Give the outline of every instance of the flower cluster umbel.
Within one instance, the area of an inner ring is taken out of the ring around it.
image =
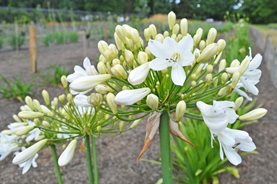
[[[144,30],[144,40],[136,29],[126,24],[116,26],[114,36],[115,44],[109,44],[104,41],[97,43],[100,54],[96,69],[90,69],[91,64],[86,57],[82,67],[76,66],[73,73],[67,78],[70,83],[71,92],[78,95],[74,99],[86,99],[85,102],[94,100],[97,95],[104,95],[104,100],[97,106],[104,112],[112,116],[114,121],[119,123],[121,131],[123,130],[127,122],[132,122],[131,128],[137,126],[142,120],[146,118],[146,133],[145,142],[138,158],[140,158],[149,146],[158,129],[160,116],[162,112],[170,113],[170,133],[193,145],[179,130],[178,123],[183,121],[187,118],[203,120],[210,130],[213,138],[217,137],[221,146],[220,153],[223,160],[223,151],[231,163],[236,165],[241,162],[236,150],[251,151],[255,150],[255,144],[246,132],[228,128],[228,124],[234,123],[238,117],[242,121],[255,120],[265,115],[267,111],[261,108],[239,117],[236,112],[243,100],[238,94],[250,99],[247,92],[257,96],[258,90],[255,85],[259,82],[262,73],[258,68],[262,59],[260,53],[252,59],[251,54],[242,61],[235,60],[227,62],[221,55],[227,43],[222,39],[216,41],[217,33],[216,28],[211,28],[208,33],[207,38],[203,38],[203,31],[200,27],[193,36],[188,33],[188,19],[182,19],[177,23],[176,16],[172,11],[168,15],[169,30],[158,34],[156,27],[152,24]],[[236,102],[230,102],[230,95],[238,93]],[[94,90],[93,96],[87,94]]]

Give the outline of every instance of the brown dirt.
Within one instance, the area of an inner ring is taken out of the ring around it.
[[[271,184],[276,183],[277,179],[275,172],[277,157],[277,139],[276,135],[277,129],[276,121],[277,99],[276,95],[277,90],[273,86],[268,75],[265,65],[262,65],[263,75],[259,88],[260,90],[259,103],[269,110],[268,114],[260,123],[247,127],[247,130],[253,138],[257,146],[258,155],[252,155],[244,157],[242,165],[239,168],[241,172],[241,179],[237,180],[231,177],[227,174],[223,175],[220,179],[222,183],[231,184]],[[143,143],[145,131],[144,124],[132,131],[120,135],[116,135],[98,139],[97,143],[100,178],[100,184],[153,184],[160,178],[160,166],[141,161],[137,163],[136,158]],[[40,47],[38,55],[38,67],[41,74],[30,74],[29,70],[28,50],[19,51],[17,55],[13,51],[0,53],[0,73],[9,78],[17,76],[26,81],[40,82],[35,91],[34,96],[39,98],[39,94],[44,85],[44,81],[43,77],[47,76],[47,70],[51,64],[60,64],[65,66],[72,71],[74,64],[81,64],[83,57],[82,43],[50,47],[48,48]],[[25,184],[30,183],[34,184],[38,183],[42,184],[55,183],[56,179],[53,169],[53,164],[50,160],[50,150],[46,149],[40,153],[38,161],[39,167],[35,169],[31,169],[27,174],[21,175],[19,168],[11,163],[12,155],[0,163],[0,183],[7,184],[13,184],[20,183]],[[76,153],[72,162],[67,166],[63,168],[63,173],[64,183],[87,183],[85,157],[84,153]],[[11,115],[19,110],[20,103],[15,101],[0,99],[0,129],[3,129],[8,123],[12,121]],[[144,158],[149,159],[158,160],[159,156],[158,144],[158,138],[156,138],[149,151],[145,154]],[[92,43],[88,55],[91,59],[96,57],[96,43]],[[47,89],[54,95],[59,94],[62,90],[48,86]]]

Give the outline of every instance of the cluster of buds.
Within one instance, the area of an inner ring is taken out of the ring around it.
[[[161,113],[166,112],[170,115],[170,132],[174,135],[193,145],[179,130],[178,124],[188,118],[200,120],[203,119],[208,127],[212,129],[208,116],[221,116],[226,114],[224,104],[234,97],[240,99],[238,103],[232,103],[225,107],[232,108],[232,121],[226,120],[220,128],[221,131],[211,131],[214,135],[219,137],[222,133],[226,132],[227,124],[236,121],[238,117],[235,110],[238,109],[243,98],[238,96],[236,93],[250,100],[251,100],[247,93],[258,95],[258,90],[255,85],[259,82],[261,72],[258,68],[262,59],[261,55],[257,54],[253,59],[251,55],[247,56],[242,62],[235,60],[231,62],[222,58],[222,53],[227,43],[222,39],[216,41],[217,35],[217,29],[211,28],[208,33],[207,38],[203,38],[203,31],[200,27],[192,37],[188,32],[188,23],[187,19],[181,19],[178,24],[175,13],[171,12],[168,15],[168,22],[169,30],[159,34],[154,24],[152,24],[144,30],[144,39],[140,37],[139,33],[136,29],[126,25],[116,27],[114,37],[116,45],[100,41],[98,45],[100,53],[97,69],[102,76],[98,79],[97,84],[93,80],[93,86],[90,82],[91,76],[98,75],[89,72],[84,60],[84,69],[82,69],[82,76],[75,80],[69,80],[70,86],[79,83],[78,80],[82,81],[83,87],[78,89],[78,94],[75,98],[88,93],[88,91],[95,89],[96,93],[103,95],[103,99],[98,107],[102,111],[112,116],[114,122],[119,122],[120,129],[124,129],[125,122],[133,122],[130,127],[135,127],[144,119],[146,119],[146,134],[145,143],[139,156],[139,159],[150,144],[159,127],[159,121]],[[266,109],[257,109],[249,114],[243,115],[239,118],[242,121],[251,121],[258,119],[266,114]],[[217,104],[215,109],[221,113],[212,114],[209,110],[215,107],[205,108],[213,102]],[[77,91],[72,86],[71,91]],[[235,140],[232,149],[237,142]],[[147,42],[145,46],[143,40]],[[231,162],[237,165],[237,162]]]
[[[84,100],[83,96],[78,96],[74,98],[70,92],[69,94],[67,78],[63,75],[61,81],[66,93],[58,96],[51,100],[49,94],[46,90],[41,91],[44,102],[42,105],[39,101],[28,96],[25,99],[25,105],[21,106],[19,114],[12,116],[15,122],[8,124],[8,129],[4,130],[0,133],[0,160],[4,159],[14,151],[16,155],[12,162],[18,165],[23,169],[21,173],[25,174],[32,166],[37,168],[36,160],[38,157],[38,152],[44,148],[55,145],[69,143],[60,156],[58,162],[59,166],[66,166],[73,158],[78,140],[83,139],[85,135],[94,136],[99,136],[100,134],[114,132],[115,130],[113,127],[112,120],[108,114],[98,111],[97,107],[101,104],[103,96],[99,93],[92,93],[89,98]],[[99,91],[108,90],[103,86],[99,86]]]

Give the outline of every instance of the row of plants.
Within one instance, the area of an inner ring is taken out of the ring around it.
[[[33,88],[33,83],[31,82],[25,82],[21,80],[23,79],[17,78],[10,80],[5,77],[1,75],[0,76],[0,97],[7,99],[13,100],[24,101],[24,100],[26,96],[30,96],[34,93],[31,91],[35,88]],[[52,65],[46,72],[46,74],[43,74],[42,77],[44,79],[43,83],[46,85],[51,85],[56,87],[61,85],[60,78],[63,76],[68,74],[68,73],[67,69],[62,66],[58,65]]]
[[[234,167],[241,163],[242,159],[239,153],[251,153],[257,148],[249,134],[239,128],[263,117],[268,111],[263,108],[252,109],[253,105],[242,101],[251,100],[250,96],[255,96],[259,93],[256,86],[261,76],[259,68],[262,58],[258,53],[253,59],[251,53],[240,61],[236,59],[227,62],[222,56],[227,43],[224,39],[215,40],[218,34],[215,28],[209,29],[207,37],[203,37],[203,29],[199,27],[192,37],[188,32],[188,19],[182,19],[178,23],[174,12],[168,13],[168,29],[163,32],[158,32],[156,26],[152,24],[144,30],[144,40],[140,35],[138,30],[126,24],[116,26],[114,36],[115,44],[109,44],[103,40],[98,43],[98,49],[100,54],[97,66],[92,65],[89,59],[85,58],[82,66],[75,66],[72,74],[61,77],[61,82],[64,88],[64,94],[51,98],[47,91],[42,91],[43,102],[27,97],[18,114],[13,116],[16,122],[9,125],[7,129],[1,132],[0,145],[8,149],[0,150],[3,159],[12,152],[17,152],[12,162],[22,167],[25,174],[31,167],[31,163],[35,163],[39,152],[44,148],[51,148],[52,158],[59,184],[63,183],[60,167],[66,166],[73,158],[78,142],[85,147],[88,180],[90,184],[99,183],[96,140],[100,137],[110,134],[116,134],[136,128],[140,123],[145,122],[146,130],[145,142],[138,156],[139,161],[150,146],[155,136],[159,131],[162,178],[159,182],[164,184],[181,183],[207,183],[211,181],[218,183],[218,173],[229,172],[238,178],[238,170]],[[56,147],[68,144],[59,157]]]
[[[56,32],[48,33],[42,36],[42,41],[45,46],[50,47],[52,45],[58,44],[57,45],[69,43],[77,43],[79,38],[78,32],[67,32],[63,31],[65,32]]]
[[[25,35],[21,34],[17,35],[10,35],[6,37],[0,36],[0,49],[3,48],[4,45],[9,45],[9,47],[13,49],[18,49],[16,48],[20,49],[24,44],[25,40]]]

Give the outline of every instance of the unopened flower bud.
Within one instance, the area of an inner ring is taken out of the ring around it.
[[[30,119],[39,118],[43,116],[43,113],[39,112],[27,111],[22,111],[20,112],[19,112],[18,116],[21,118],[26,119]]]
[[[216,43],[212,43],[205,47],[205,49],[203,50],[198,58],[198,62],[203,61],[208,61],[210,59],[216,54],[217,50],[217,45]]]
[[[45,90],[42,91],[42,96],[46,105],[50,105],[50,98],[49,93]]]
[[[100,84],[96,86],[95,89],[96,92],[102,94],[106,94],[111,91],[112,91],[110,87],[106,85],[102,84]]]
[[[144,28],[144,36],[146,41],[150,41],[148,40],[152,37],[151,36],[150,28],[146,28],[145,30]]]
[[[123,42],[126,41],[126,33],[125,35],[126,32],[124,28],[122,26],[118,25],[117,25],[115,29],[115,31],[118,36]]]
[[[235,100],[235,104],[234,108],[235,110],[239,109],[242,104],[244,99],[242,98],[244,97],[240,97]]]
[[[156,95],[152,94],[150,94],[147,96],[146,103],[152,110],[157,110],[158,108],[159,103],[159,99]]]
[[[91,104],[95,107],[99,106],[102,102],[103,98],[103,96],[101,94],[97,93],[93,93],[91,94],[89,99],[90,103]]]
[[[14,114],[13,117],[13,119],[17,122],[21,122],[22,121],[18,116]]]
[[[153,24],[152,23],[149,27],[150,33],[153,38],[155,38],[156,34],[157,36],[157,31],[155,25]]]
[[[125,59],[128,65],[131,66],[132,66],[134,58],[134,57],[133,53],[129,50],[126,49],[124,53]]]
[[[181,18],[180,24],[181,34],[184,36],[186,36],[188,31],[188,23],[187,19],[183,18],[182,20]]]
[[[225,71],[226,65],[226,60],[224,59],[222,59],[219,64],[219,72],[223,71],[224,69]]]
[[[244,73],[247,69],[249,65],[250,61],[249,62],[249,58],[247,55],[245,58],[241,63],[240,67],[238,71],[239,71],[241,75],[244,74]]]
[[[105,63],[101,62],[100,61],[97,65],[97,68],[100,74],[104,74],[108,73],[107,70],[106,65],[105,67]]]
[[[194,42],[194,46],[197,46],[201,39],[203,33],[203,29],[202,28],[198,28],[195,35],[193,37]]]
[[[176,21],[176,14],[175,13],[171,11],[168,15],[168,21],[169,29],[172,30],[174,25],[175,25]]]
[[[27,105],[27,107],[28,105],[30,109],[34,109],[35,108],[33,102],[32,98],[30,96],[26,96],[25,98],[25,102]]]
[[[232,77],[232,81],[231,86],[233,88],[235,88],[240,78],[240,73],[239,72],[235,72]]]
[[[15,135],[20,136],[26,135],[27,133],[34,129],[35,126],[33,125],[27,125],[29,126],[25,126],[22,128],[18,129],[15,133]]]
[[[117,105],[115,103],[114,98],[115,100],[115,95],[111,93],[108,93],[106,97],[106,100],[108,105],[114,114],[118,113],[117,112]]]
[[[34,108],[38,111],[41,111],[41,106],[39,101],[35,99],[33,101]]]
[[[66,97],[65,94],[61,94],[63,95],[59,95],[58,98],[61,104],[65,104]]]
[[[130,128],[134,128],[138,126],[141,122],[141,119],[137,119],[139,120],[135,120],[130,126]]]
[[[102,55],[103,54],[108,50],[108,44],[104,41],[102,40],[98,42],[98,49]]]
[[[156,35],[155,40],[162,42],[163,42],[164,38],[164,36],[163,35],[159,33],[159,34]]]
[[[179,101],[176,107],[176,120],[177,122],[182,120],[186,110],[186,105],[185,101]]]
[[[210,30],[209,30],[206,42],[206,45],[208,45],[212,43],[214,43],[215,40],[217,35],[217,30],[214,28],[210,28]]]
[[[218,44],[218,48],[217,52],[219,53],[223,51],[226,45],[226,41],[222,39],[220,39],[219,41],[218,39],[217,46]]]
[[[206,68],[206,69],[208,73],[212,73],[213,71],[213,65],[209,64]]]
[[[73,158],[77,143],[77,140],[75,139],[71,141],[66,148],[62,153],[59,158],[58,161],[59,166],[64,166],[68,164]]]
[[[221,76],[221,80],[223,84],[229,79],[227,78],[229,78],[227,73],[223,73]]]
[[[114,65],[119,64],[121,63],[119,59],[117,58],[116,58],[112,60],[112,66],[116,66]]]
[[[138,54],[138,63],[141,65],[147,62],[148,62],[148,57],[147,53],[146,53],[142,51],[141,50]]]
[[[35,156],[35,154],[43,148],[47,142],[47,139],[44,139],[34,144],[21,152],[15,156],[12,162],[14,163],[12,164],[21,164],[29,160]]]
[[[127,74],[125,70],[122,66],[123,65],[118,64],[114,66],[111,68],[111,70],[112,74],[119,78],[123,79],[127,79]]]
[[[173,34],[178,35],[179,31],[180,28],[178,24],[175,24],[173,27],[172,32]]]
[[[199,44],[199,47],[201,51],[205,48],[206,44],[207,43],[203,40],[201,40]]]
[[[72,102],[73,101],[73,97],[72,94],[68,93],[70,94],[67,94],[67,100],[68,102]]]
[[[212,81],[213,77],[212,79],[212,74],[210,73],[208,74],[207,74],[205,78],[207,82],[208,82]]]
[[[68,83],[67,79],[65,75],[64,74],[61,78],[61,81],[63,88],[67,88],[68,87]]]
[[[168,31],[164,31],[164,32],[163,34],[164,38],[169,36],[169,32]]]
[[[119,50],[124,50],[125,48],[124,44],[121,39],[120,39],[116,33],[114,33],[114,38],[116,45]]]
[[[257,120],[263,117],[267,112],[267,110],[263,108],[258,108],[256,109],[255,109],[239,117],[240,120],[245,121],[252,121]]]
[[[230,67],[236,67],[240,66],[240,62],[236,59],[232,61]]]

